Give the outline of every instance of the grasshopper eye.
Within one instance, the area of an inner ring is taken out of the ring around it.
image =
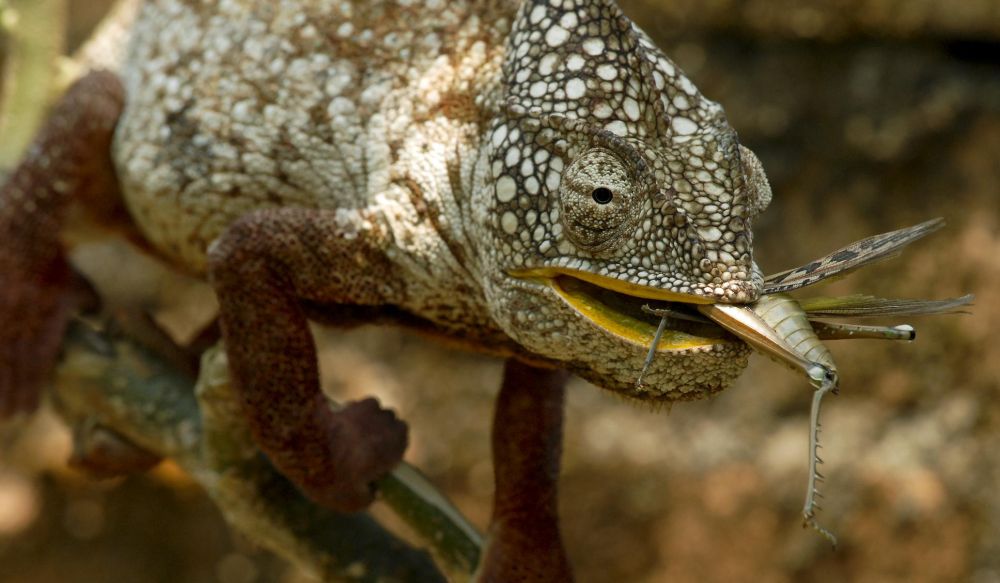
[[[592,197],[595,202],[599,204],[604,205],[611,203],[614,197],[613,193],[610,189],[603,187],[599,187],[592,192]]]

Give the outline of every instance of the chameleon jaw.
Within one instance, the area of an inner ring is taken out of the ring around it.
[[[516,277],[535,280],[546,285],[578,313],[606,332],[647,350],[653,341],[660,318],[643,311],[643,305],[663,307],[663,302],[670,302],[677,309],[683,311],[686,305],[711,303],[707,298],[639,285],[582,271],[560,268],[547,268],[511,273]],[[673,327],[666,329],[656,348],[656,352],[680,352],[696,349],[703,349],[734,341],[719,328],[713,325],[676,321]]]

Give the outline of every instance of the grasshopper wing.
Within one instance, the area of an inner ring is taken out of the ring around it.
[[[874,236],[855,242],[832,253],[802,266],[765,277],[763,293],[768,294],[784,292],[812,285],[830,277],[845,275],[859,268],[891,257],[900,252],[903,247],[941,228],[945,224],[942,218],[936,218],[914,226]]]
[[[903,316],[954,313],[967,313],[958,308],[969,305],[975,299],[971,293],[960,297],[941,300],[900,299],[882,298],[865,295],[853,295],[838,297],[818,297],[800,299],[799,303],[809,319],[836,318],[844,317],[857,318],[889,316]]]

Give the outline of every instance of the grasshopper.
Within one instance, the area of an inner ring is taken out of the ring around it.
[[[827,318],[856,318],[954,313],[974,299],[972,295],[942,300],[892,299],[863,295],[794,300],[787,292],[814,285],[834,277],[842,277],[858,269],[898,255],[905,246],[941,228],[945,222],[938,218],[914,226],[870,237],[853,243],[805,265],[765,277],[763,295],[755,302],[747,305],[721,304],[697,305],[697,314],[644,306],[642,310],[662,318],[645,363],[643,373],[654,358],[658,341],[670,318],[692,320],[705,324],[714,323],[745,342],[757,351],[805,376],[815,388],[810,412],[809,475],[803,511],[803,526],[812,527],[836,547],[837,540],[833,533],[818,523],[818,485],[824,478],[819,472],[819,418],[823,396],[839,391],[837,367],[823,340],[858,339],[915,340],[915,330],[910,325],[872,326],[826,322]]]

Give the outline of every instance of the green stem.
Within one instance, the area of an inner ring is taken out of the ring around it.
[[[18,161],[40,124],[57,89],[57,75],[58,59],[64,52],[66,13],[66,0],[6,0],[5,5],[0,5],[0,30],[5,38],[6,58],[3,68],[3,77],[0,81],[0,170],[10,169]]]

